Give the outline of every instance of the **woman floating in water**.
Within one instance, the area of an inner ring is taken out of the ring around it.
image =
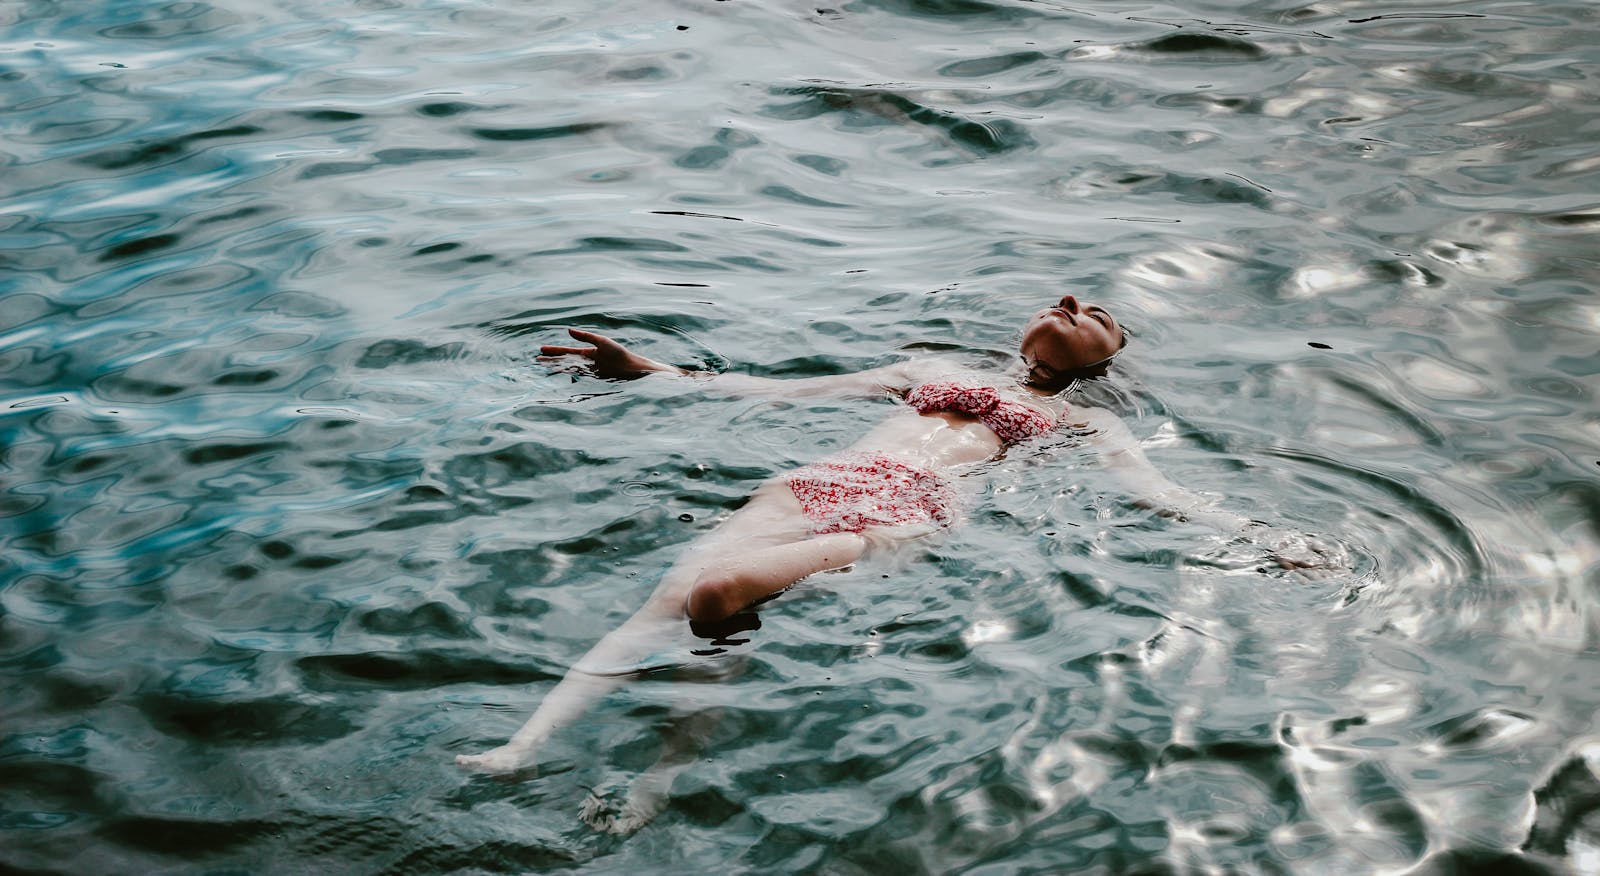
[[[714,623],[776,594],[808,575],[851,565],[870,549],[920,537],[949,525],[956,516],[955,478],[967,468],[991,459],[1005,448],[1064,428],[1086,437],[1144,507],[1232,532],[1256,525],[1169,481],[1147,461],[1125,424],[1105,410],[1067,405],[1064,391],[1077,379],[1102,375],[1125,343],[1125,332],[1108,310],[1067,296],[1030,317],[1020,336],[1020,363],[1011,371],[951,379],[949,361],[913,360],[853,374],[795,379],[690,372],[637,355],[609,337],[572,328],[570,335],[587,346],[543,346],[545,357],[582,357],[582,366],[603,378],[633,379],[660,372],[701,379],[718,392],[796,397],[896,397],[906,405],[847,450],[766,482],[741,509],[692,545],[667,572],[643,608],[577,662],[508,743],[483,754],[458,756],[458,764],[487,772],[508,773],[532,766],[540,746],[558,729],[576,720],[597,700],[628,680],[628,671],[681,631],[685,622]],[[1319,543],[1279,531],[1264,548],[1284,567],[1328,567],[1333,560]],[[636,809],[660,805],[652,800],[631,801]]]

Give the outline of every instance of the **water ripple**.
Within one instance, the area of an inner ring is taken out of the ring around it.
[[[2,7],[0,325],[0,857],[10,869],[85,872],[345,869],[400,873],[567,868],[653,872],[679,858],[762,872],[1298,872],[1592,870],[1597,769],[1592,732],[1600,440],[1594,426],[1596,153],[1583,136],[1592,107],[1594,9],[1464,0],[1409,10],[1367,0],[1175,9],[976,0],[866,0],[836,7],[358,4],[334,16],[306,4],[36,2]],[[535,781],[481,782],[455,772],[449,757],[505,738],[585,650],[644,601],[665,566],[769,476],[852,442],[887,403],[706,398],[684,381],[613,383],[543,369],[534,349],[574,325],[614,334],[663,362],[776,376],[840,373],[931,352],[997,362],[1013,345],[1018,316],[1067,291],[1107,302],[1136,333],[1099,403],[1117,410],[1164,473],[1293,544],[1320,543],[1348,567],[1323,577],[1279,569],[1256,532],[1226,533],[1148,513],[1083,449],[1068,442],[996,461],[963,528],[806,582],[710,639],[689,632],[631,667],[642,676],[549,746]],[[705,742],[671,784],[667,809],[631,839],[596,834],[579,815],[585,798],[610,807],[663,750],[694,736]]]

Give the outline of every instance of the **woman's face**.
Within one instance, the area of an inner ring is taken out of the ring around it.
[[[1020,353],[1029,370],[1030,381],[1041,385],[1055,385],[1069,378],[1072,373],[1111,358],[1123,346],[1123,330],[1114,317],[1098,305],[1082,305],[1070,294],[1063,297],[1057,305],[1040,311],[1029,320],[1022,332]]]

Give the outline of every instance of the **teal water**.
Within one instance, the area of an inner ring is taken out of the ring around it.
[[[1017,0],[860,0],[832,7],[762,2],[51,2],[22,0],[0,9],[0,870],[49,873],[817,872],[1130,873],[1600,872],[1600,747],[1595,571],[1600,560],[1600,302],[1600,8],[1583,2],[1054,3]],[[719,655],[643,676],[545,749],[538,779],[508,782],[462,774],[451,758],[501,743],[590,644],[633,612],[680,549],[772,474],[850,443],[888,409],[879,403],[709,399],[672,380],[617,384],[545,371],[533,351],[572,324],[611,332],[673,363],[776,375],[842,372],[924,349],[977,357],[1008,348],[1024,316],[1067,290],[1107,304],[1137,333],[1105,393],[1164,472],[1227,508],[1338,540],[1360,558],[1352,574],[1317,580],[1260,572],[1247,547],[1140,510],[1081,448],[1003,460],[963,528],[795,588]],[[654,761],[671,726],[704,718],[710,738],[655,821],[627,838],[594,832],[578,816],[586,794],[614,794]]]

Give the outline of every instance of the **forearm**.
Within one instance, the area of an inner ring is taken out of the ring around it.
[[[671,375],[691,378],[705,391],[721,395],[793,398],[876,398],[887,392],[903,392],[909,383],[903,366],[896,365],[845,374],[795,378],[776,378],[729,372],[692,371],[688,369],[662,365],[657,370]]]
[[[1106,469],[1120,480],[1136,506],[1150,510],[1165,517],[1201,524],[1225,533],[1235,532],[1252,523],[1249,517],[1218,507],[1215,499],[1175,483],[1149,461],[1125,424],[1105,412],[1094,412],[1089,423],[1091,438],[1100,453]]]
[[[1133,504],[1152,511],[1161,516],[1187,522],[1200,524],[1224,533],[1236,532],[1248,526],[1253,521],[1243,515],[1218,507],[1214,499],[1180,487],[1175,487],[1152,496],[1137,498]]]

